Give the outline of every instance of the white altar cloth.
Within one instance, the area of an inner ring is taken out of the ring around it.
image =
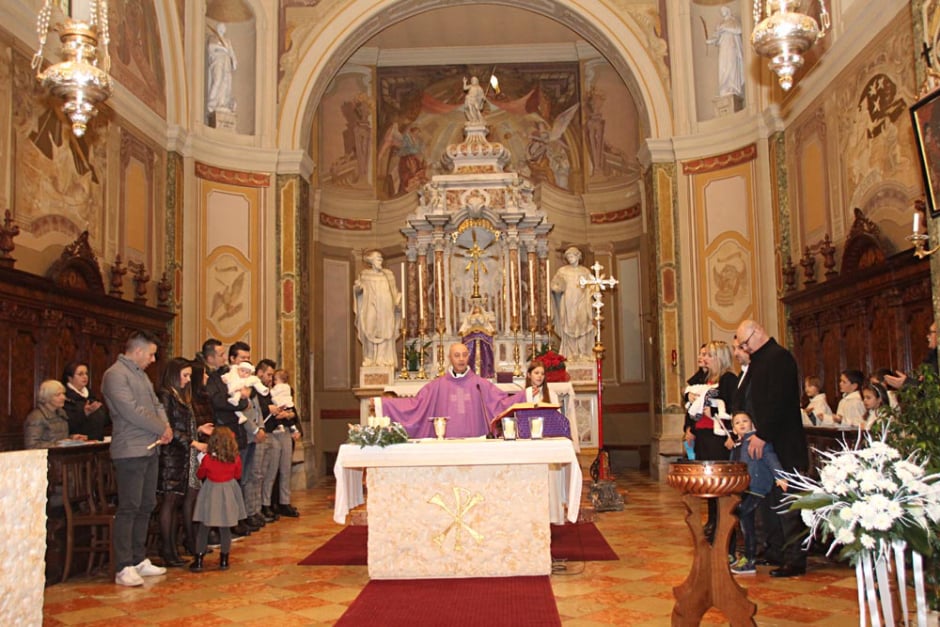
[[[334,475],[336,479],[334,521],[344,525],[349,510],[365,502],[362,484],[362,469],[373,467],[434,467],[539,464],[549,464],[549,483],[550,523],[563,524],[565,520],[564,505],[567,504],[567,521],[578,522],[583,479],[572,441],[566,438],[546,438],[541,440],[462,439],[413,441],[383,448],[374,446],[362,447],[352,444],[341,444],[334,468]]]

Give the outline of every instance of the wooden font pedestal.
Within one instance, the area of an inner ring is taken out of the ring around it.
[[[737,520],[733,509],[741,501],[740,492],[746,488],[749,481],[746,464],[726,462],[691,462],[671,464],[667,483],[683,492],[683,500],[686,510],[686,522],[692,534],[694,553],[693,564],[688,578],[673,590],[676,601],[672,615],[672,626],[677,627],[691,627],[699,625],[704,614],[713,606],[722,611],[732,627],[757,625],[753,618],[758,606],[747,599],[746,591],[733,579],[727,559],[729,538]],[[713,543],[708,543],[702,524],[702,509],[707,497],[718,498],[716,529]]]

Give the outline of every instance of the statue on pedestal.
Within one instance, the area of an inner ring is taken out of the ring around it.
[[[555,331],[561,339],[559,352],[567,357],[569,361],[586,361],[595,359],[592,352],[594,344],[594,328],[592,308],[592,298],[593,288],[580,286],[579,281],[580,277],[592,278],[590,271],[580,264],[582,257],[581,251],[575,247],[569,247],[565,252],[565,258],[569,265],[559,269],[550,283],[553,295],[555,316]]]
[[[482,111],[485,101],[485,95],[482,87],[480,86],[478,78],[475,76],[471,78],[469,84],[465,76],[463,80],[463,89],[466,93],[464,102],[465,114],[468,122],[475,124],[483,124],[484,120]]]
[[[721,18],[716,28],[714,36],[706,39],[706,44],[716,46],[718,50],[718,95],[743,97],[744,89],[744,72],[743,57],[742,28],[739,20],[733,15],[729,6],[722,6],[720,10]]]
[[[207,76],[208,84],[206,94],[206,105],[208,113],[213,113],[217,111],[234,112],[236,108],[236,103],[232,95],[232,82],[233,74],[237,67],[237,59],[235,51],[230,41],[225,37],[226,27],[224,23],[219,23],[215,29],[209,28],[214,32],[207,45]]]
[[[354,309],[356,316],[357,334],[362,344],[363,356],[363,366],[396,366],[395,342],[400,332],[401,306],[401,296],[397,288],[393,274],[382,266],[384,260],[380,251],[371,251],[363,258],[371,266],[363,270],[354,284]]]

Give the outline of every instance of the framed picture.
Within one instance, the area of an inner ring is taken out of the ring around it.
[[[940,90],[935,90],[914,104],[910,110],[926,193],[927,205],[933,218],[940,216]]]

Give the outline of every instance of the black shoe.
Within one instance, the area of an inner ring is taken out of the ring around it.
[[[232,530],[233,535],[239,537],[249,536],[251,533],[251,529],[243,522],[239,522]]]
[[[229,567],[229,553],[224,553],[220,553],[219,570],[227,570]]]
[[[250,517],[244,521],[244,523],[248,530],[252,532],[256,532],[260,530],[261,526],[257,525]]]
[[[266,522],[264,518],[260,513],[250,515],[247,522],[251,525],[258,527],[259,529],[265,526]]]
[[[200,553],[195,555],[194,561],[190,564],[189,569],[192,572],[202,572],[203,570],[204,554]]]
[[[290,504],[280,504],[277,510],[280,515],[294,518],[299,517],[299,511]]]
[[[261,515],[266,522],[275,522],[279,517],[270,506],[263,506],[261,510]]]
[[[175,552],[171,553],[167,552],[161,552],[161,559],[164,567],[180,567],[186,564]]]
[[[773,577],[780,578],[799,576],[805,575],[806,571],[805,566],[797,566],[790,564],[785,564],[778,568],[771,570],[769,574]]]
[[[755,560],[755,564],[761,566],[773,566],[777,567],[781,566],[781,560],[771,557],[762,557]]]

